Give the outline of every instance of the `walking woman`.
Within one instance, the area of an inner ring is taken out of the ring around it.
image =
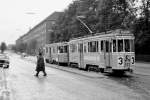
[[[37,58],[37,63],[36,70],[37,72],[35,76],[39,77],[38,76],[39,72],[42,71],[45,77],[47,75],[45,71],[45,66],[44,59],[42,55],[42,53],[39,53],[38,57]]]

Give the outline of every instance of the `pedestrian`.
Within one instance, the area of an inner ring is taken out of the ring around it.
[[[34,75],[38,77],[39,72],[42,71],[45,77],[47,75],[45,71],[45,66],[44,59],[41,52],[40,52],[37,58],[36,72],[38,72]]]

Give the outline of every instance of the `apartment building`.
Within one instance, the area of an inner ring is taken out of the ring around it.
[[[30,45],[32,41],[33,43],[33,40],[35,44],[36,42],[36,48],[38,48],[36,49],[41,48],[46,44],[50,43],[50,41],[52,37],[50,37],[50,35],[52,31],[52,27],[55,23],[56,21],[59,17],[61,13],[62,12],[55,12],[53,13],[49,16],[34,27],[31,29],[25,34],[18,39],[16,41],[16,45],[22,43],[26,43],[24,44]]]

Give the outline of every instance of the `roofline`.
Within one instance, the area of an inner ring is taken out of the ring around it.
[[[57,21],[55,20],[48,20],[49,17],[55,13],[58,13],[56,12],[60,13],[62,12],[60,12],[56,11],[52,13],[43,20],[36,25],[32,28],[26,33],[19,38],[20,39],[24,37],[29,34],[30,34],[30,32],[37,28],[39,26],[43,23],[47,21]],[[18,39],[17,38],[17,40],[18,40]]]
[[[50,46],[55,45],[59,46],[57,45],[63,45],[61,44],[67,45],[69,43],[67,42],[59,42],[55,43],[45,44],[45,46]]]
[[[128,34],[132,35],[134,34],[130,33],[131,32],[127,30],[117,29],[115,30],[110,30],[112,31],[103,32],[94,34],[90,35],[92,34],[84,36],[70,39],[69,41],[78,40],[82,40],[88,38],[93,38],[93,36],[96,37],[100,36],[103,37],[111,36],[116,35],[124,35],[125,31],[127,35]]]
[[[55,13],[62,13],[60,12],[56,11],[52,13],[39,23],[32,28],[32,29],[27,32],[29,33],[30,32],[43,23],[47,21],[57,21],[55,19],[49,20],[48,18],[54,14]]]

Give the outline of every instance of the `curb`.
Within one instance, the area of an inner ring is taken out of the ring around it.
[[[104,75],[98,72],[99,73],[93,72],[91,70],[91,72],[77,69],[75,68],[70,67],[62,66],[55,65],[46,63],[46,66],[49,67],[57,69],[71,73],[79,75],[90,78],[106,78],[108,77]],[[36,63],[35,60],[31,59],[25,58],[25,60],[30,61],[34,63]]]
[[[94,72],[90,71],[92,72],[81,70],[74,68],[61,66],[49,64],[46,63],[46,66],[57,69],[71,73],[79,75],[90,78],[104,78],[108,77],[103,75],[104,74]]]

